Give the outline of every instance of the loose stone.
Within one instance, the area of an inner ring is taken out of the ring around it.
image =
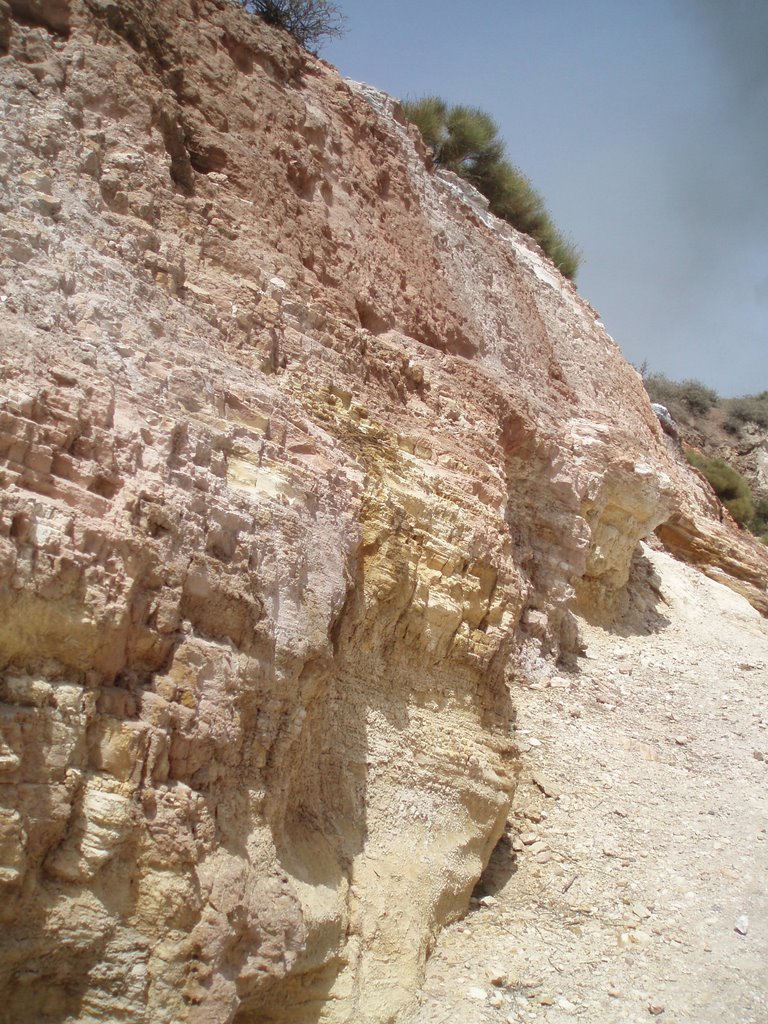
[[[536,771],[532,776],[532,781],[547,797],[555,799],[559,798],[560,794],[560,789],[545,775]]]

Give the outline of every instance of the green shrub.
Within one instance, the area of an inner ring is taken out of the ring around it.
[[[727,403],[728,415],[725,426],[735,434],[743,424],[750,422],[763,429],[768,429],[768,391],[760,394],[731,400]]]
[[[426,144],[431,147],[437,164],[458,174],[475,186],[488,200],[492,212],[536,240],[561,273],[572,280],[576,275],[580,260],[578,249],[557,231],[539,195],[524,175],[504,157],[504,145],[498,134],[499,130],[493,118],[478,108],[459,105],[450,107],[438,97],[430,96],[417,101],[405,101],[403,106],[407,116],[419,129]]]
[[[704,414],[719,404],[720,400],[718,393],[696,379],[686,379],[679,385],[682,399],[693,413]]]
[[[650,400],[667,408],[672,412],[675,405],[679,400],[679,391],[677,385],[663,374],[659,373],[643,374],[643,383]]]
[[[764,496],[754,501],[754,514],[749,524],[749,529],[755,534],[765,541],[768,536],[768,496]]]
[[[403,101],[402,105],[407,117],[417,126],[426,145],[432,149],[436,161],[440,164],[442,157],[442,145],[447,134],[446,122],[447,114],[447,104],[438,97],[426,97],[417,102],[409,101]]]
[[[340,36],[343,32],[344,18],[338,6],[330,0],[236,0],[246,11],[259,17],[269,24],[283,29],[290,33],[301,46],[311,51],[325,40]]]
[[[676,419],[684,419],[686,412],[702,415],[720,403],[721,399],[715,391],[697,380],[689,379],[679,382],[672,381],[662,373],[645,375],[643,380],[647,393],[652,401],[667,407]]]
[[[686,460],[704,475],[737,523],[742,524],[752,523],[755,513],[755,508],[749,484],[741,474],[721,460],[709,458],[690,449],[686,449]]]
[[[470,179],[474,178],[481,179],[483,167],[492,165],[502,159],[504,148],[498,137],[498,127],[490,116],[478,109],[459,105],[448,109],[446,113],[444,138],[441,145],[439,159],[442,165]]]

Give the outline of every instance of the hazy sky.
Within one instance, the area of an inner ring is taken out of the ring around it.
[[[347,17],[347,36],[326,46],[322,54],[347,76],[374,84],[400,98],[437,94],[449,101],[479,106],[497,119],[510,157],[541,192],[557,226],[582,249],[583,261],[577,280],[580,291],[596,308],[629,360],[676,378],[697,377],[727,396],[768,390],[768,0],[474,0],[338,0]]]

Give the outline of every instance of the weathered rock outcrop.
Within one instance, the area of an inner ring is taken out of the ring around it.
[[[488,215],[478,195],[427,170],[421,145],[392,100],[339,79],[334,70],[221,0],[0,0],[2,143],[0,150],[0,280],[2,392],[0,408],[0,988],[2,1021],[288,1022],[393,1020],[414,999],[426,955],[441,924],[460,912],[504,822],[516,775],[511,729],[518,653],[527,643],[564,658],[578,646],[571,608],[606,617],[620,611],[638,539],[675,514],[695,524],[705,515],[706,494],[668,452],[639,381],[590,309],[526,239]],[[716,549],[727,529],[714,522],[706,531]]]

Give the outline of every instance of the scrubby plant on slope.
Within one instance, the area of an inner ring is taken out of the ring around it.
[[[768,429],[768,391],[758,394],[730,400],[727,404],[728,416],[725,425],[731,432],[737,433],[743,424],[753,423],[764,429]]]
[[[715,419],[709,418],[709,424],[720,422],[725,429],[737,434],[744,423],[749,421],[768,429],[768,392],[737,399],[722,399],[713,389],[694,379],[677,382],[660,373],[649,373],[644,363],[641,369],[645,388],[651,401],[666,407],[677,422],[691,426],[698,432],[712,410],[716,410]],[[736,469],[720,459],[712,458],[697,450],[686,448],[685,453],[688,462],[704,475],[735,520],[768,545],[768,497],[753,494],[748,481]],[[728,415],[722,423],[723,411]]]
[[[491,211],[540,243],[543,250],[566,277],[574,279],[580,260],[578,250],[557,231],[540,197],[526,177],[505,158],[505,148],[495,121],[487,114],[477,108],[464,106],[449,106],[440,98],[432,96],[403,104],[407,116],[419,129],[427,145],[431,147],[437,164],[458,174],[470,182],[488,199]]]
[[[709,458],[688,448],[686,454],[687,461],[704,475],[737,523],[744,525],[750,524],[755,516],[755,508],[749,484],[741,474],[721,460]]]
[[[270,24],[288,31],[301,46],[312,51],[327,39],[340,36],[343,32],[344,18],[338,6],[330,0],[237,0],[248,12],[258,16]]]
[[[672,381],[662,373],[644,374],[643,382],[651,401],[665,406],[677,420],[684,419],[686,412],[703,415],[722,401],[716,392],[696,379],[688,379],[681,382]]]
[[[763,497],[755,500],[754,505],[754,514],[749,524],[749,529],[765,543],[768,544],[768,497]]]

